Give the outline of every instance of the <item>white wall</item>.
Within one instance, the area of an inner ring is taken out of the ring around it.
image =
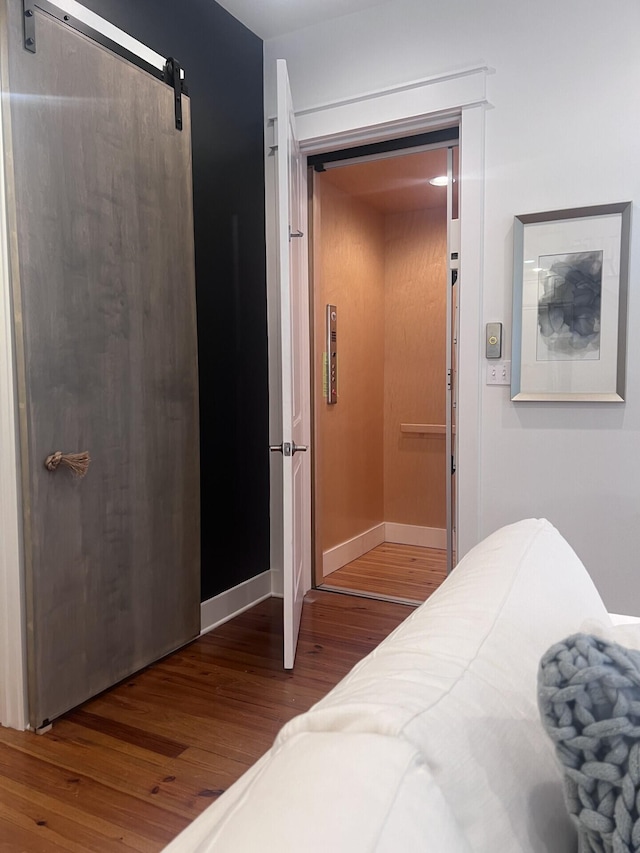
[[[573,404],[511,403],[508,388],[481,386],[480,535],[485,535],[501,525],[526,516],[547,516],[567,537],[589,569],[610,611],[640,615],[640,572],[633,571],[640,546],[640,352],[632,330],[640,324],[640,248],[638,138],[640,134],[640,63],[636,45],[640,24],[640,4],[635,0],[615,0],[610,5],[594,0],[542,0],[535,4],[518,0],[462,0],[428,4],[421,0],[394,0],[371,9],[265,42],[267,116],[274,113],[275,59],[286,58],[296,110],[484,62],[496,70],[488,79],[488,99],[493,106],[486,114],[483,322],[498,320],[506,325],[506,358],[510,357],[513,215],[633,199],[626,404]]]

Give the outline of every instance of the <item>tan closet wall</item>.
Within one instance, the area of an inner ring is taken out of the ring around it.
[[[385,235],[383,214],[333,186],[320,174],[316,174],[313,214],[314,252],[313,256],[315,347],[315,406],[317,467],[315,471],[316,529],[320,534],[315,550],[321,553],[358,535],[383,521],[384,303]],[[338,308],[338,404],[328,406],[323,396],[322,363],[325,350],[325,304],[336,304]]]
[[[446,210],[442,209],[389,213],[385,218],[385,352],[384,375],[384,521],[437,528],[446,528],[445,432],[407,432],[402,430],[402,424],[443,426],[445,422],[446,321]]]

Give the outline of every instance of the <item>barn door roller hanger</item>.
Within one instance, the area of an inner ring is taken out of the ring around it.
[[[184,73],[178,61],[172,57],[167,58],[163,68],[159,69],[98,30],[68,13],[49,0],[23,0],[23,43],[25,50],[35,54],[37,49],[36,18],[36,9],[46,13],[90,38],[103,46],[166,83],[174,90],[175,125],[178,130],[182,130],[182,94],[189,94],[184,78]]]

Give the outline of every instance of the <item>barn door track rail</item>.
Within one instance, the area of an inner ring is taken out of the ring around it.
[[[182,131],[182,95],[188,95],[188,88],[184,79],[184,73],[178,61],[172,57],[168,57],[162,69],[153,65],[104,33],[70,14],[51,0],[23,0],[23,42],[25,50],[35,54],[37,50],[36,10],[43,12],[86,36],[170,86],[174,91],[175,113],[175,128]]]

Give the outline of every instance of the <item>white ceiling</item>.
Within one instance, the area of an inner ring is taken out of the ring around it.
[[[265,40],[309,26],[330,18],[336,18],[371,7],[379,5],[388,0],[215,0],[224,8],[262,39]]]

